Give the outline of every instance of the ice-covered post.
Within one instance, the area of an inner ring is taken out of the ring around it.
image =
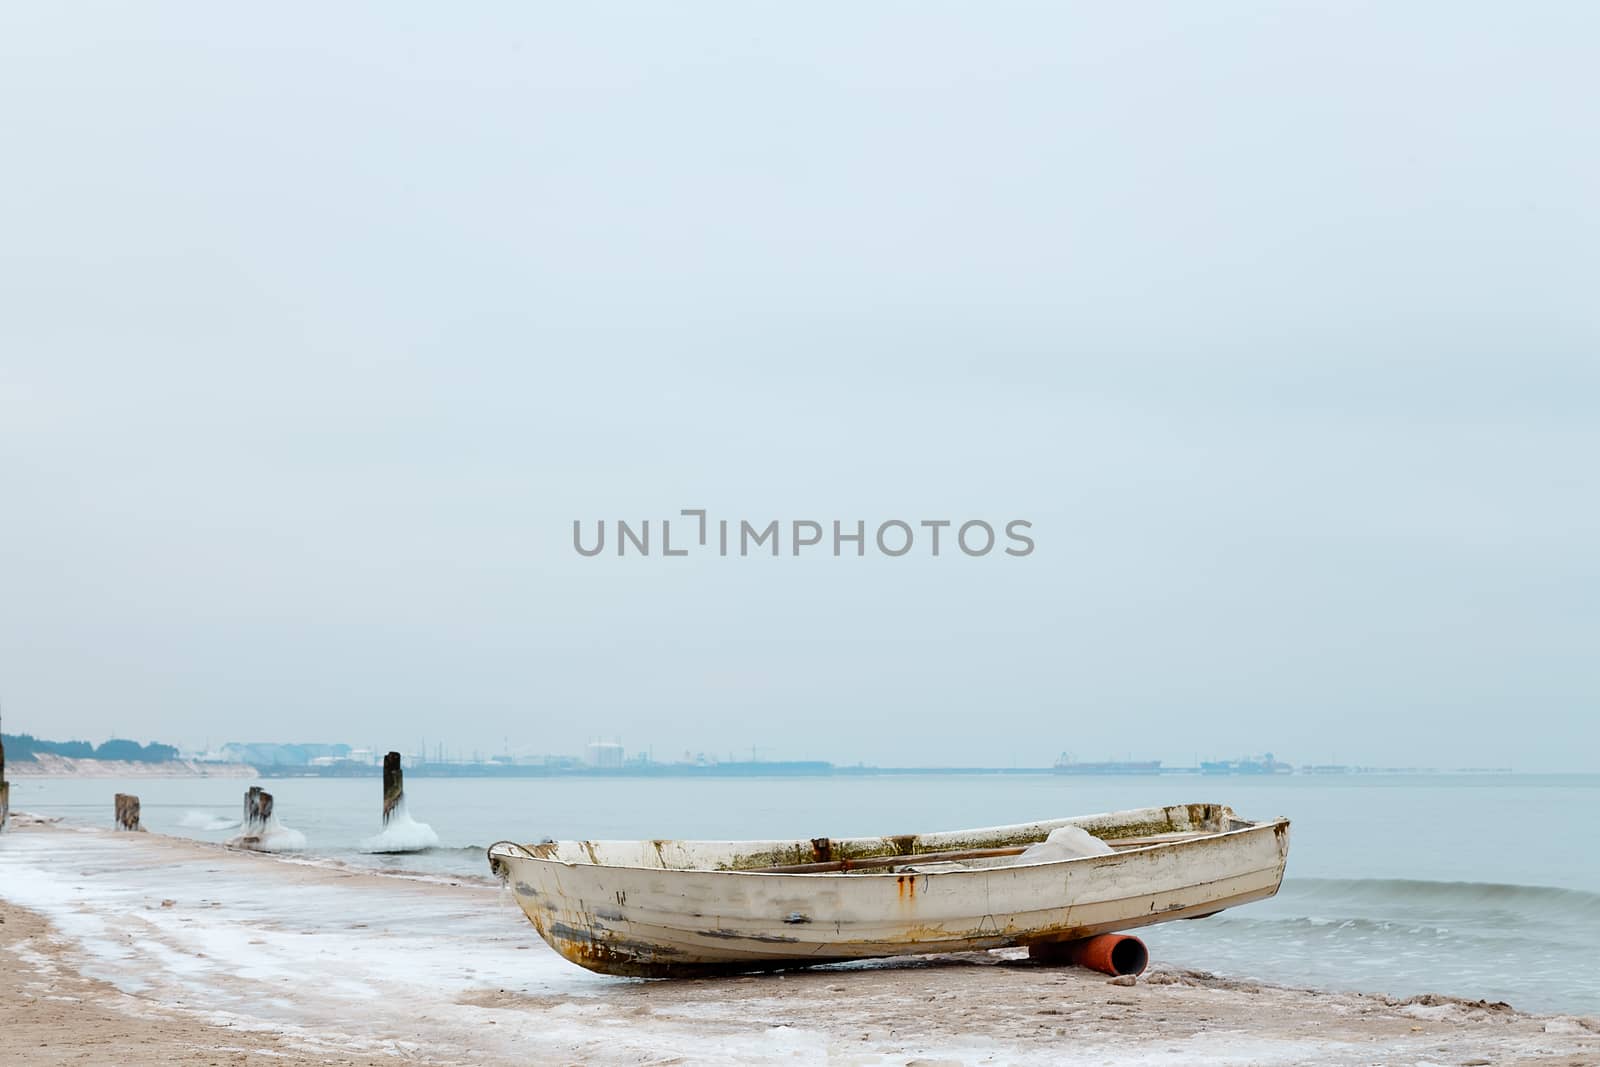
[[[257,786],[252,786],[245,795],[242,832],[244,837],[259,836],[265,832],[273,811],[273,796]]]
[[[383,795],[382,822],[385,827],[389,824],[391,817],[403,800],[403,779],[400,753],[396,751],[389,751],[384,758],[383,769]]]
[[[8,819],[9,809],[9,784],[5,779],[5,766],[3,737],[0,737],[0,829],[3,829]]]
[[[115,797],[114,806],[115,828],[120,831],[138,832],[142,830],[140,823],[140,802],[137,796],[118,793]]]

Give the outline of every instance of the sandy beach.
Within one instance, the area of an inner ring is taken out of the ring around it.
[[[34,1065],[105,1063],[243,1064],[248,1063],[368,1065],[387,1062],[383,1057],[314,1053],[270,1032],[236,1030],[226,1023],[210,1023],[196,1013],[169,1009],[154,1001],[125,994],[110,982],[86,976],[74,958],[71,946],[40,914],[0,902],[0,945],[7,953],[0,971],[0,1030],[5,1034],[6,1062]]]
[[[497,885],[378,874],[326,863],[257,855],[155,834],[119,834],[39,823],[23,816],[0,837],[0,941],[6,952],[0,1007],[8,1063],[529,1063],[757,1063],[1508,1064],[1600,1063],[1600,1021],[1586,1017],[1529,1015],[1504,1005],[1434,997],[1409,998],[1287,989],[1154,966],[1135,986],[1120,986],[1093,972],[1032,966],[1016,952],[918,958],[892,963],[696,982],[655,983],[604,978],[571,966],[545,947]]]

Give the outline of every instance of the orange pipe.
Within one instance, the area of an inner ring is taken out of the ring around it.
[[[1046,942],[1030,946],[1030,956],[1045,963],[1062,963],[1078,965],[1116,976],[1141,974],[1149,964],[1148,950],[1138,937],[1120,934],[1103,934],[1085,939],[1063,942]]]

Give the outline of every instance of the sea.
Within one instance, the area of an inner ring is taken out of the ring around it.
[[[1400,997],[1428,993],[1501,1002],[1529,1011],[1600,1014],[1600,835],[1600,775],[1425,774],[1246,777],[929,774],[925,775],[711,779],[563,777],[519,779],[407,778],[407,814],[432,832],[406,831],[428,849],[400,854],[370,852],[381,823],[381,784],[372,779],[284,778],[264,781],[297,859],[453,880],[488,880],[484,848],[499,839],[765,838],[838,837],[977,827],[1164,804],[1204,802],[1229,804],[1242,818],[1290,817],[1292,842],[1287,874],[1278,896],[1203,920],[1167,923],[1140,931],[1156,963],[1297,988],[1380,992]],[[13,780],[12,807],[72,824],[109,826],[115,792],[136,793],[149,831],[220,843],[236,833],[247,779],[56,777]]]

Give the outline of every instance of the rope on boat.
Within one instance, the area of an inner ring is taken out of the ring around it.
[[[509,850],[514,850],[524,858],[531,859],[537,859],[524,846],[513,841],[507,840],[501,840],[490,845],[486,850],[486,855],[491,871],[500,873],[495,852],[503,846]]]

